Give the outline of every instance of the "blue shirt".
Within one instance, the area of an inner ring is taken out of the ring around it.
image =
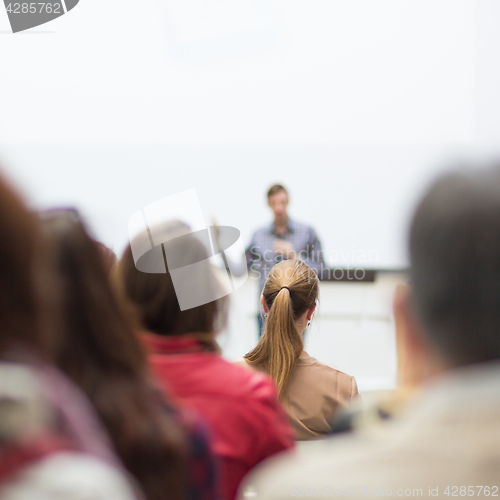
[[[304,224],[298,223],[289,219],[287,229],[283,235],[276,233],[274,223],[271,224],[257,231],[254,235],[250,244],[246,250],[246,255],[247,265],[250,271],[256,274],[259,280],[260,292],[263,288],[268,274],[272,267],[283,259],[282,255],[274,251],[274,244],[277,238],[286,241],[291,242],[298,258],[310,266],[321,278],[321,272],[325,266],[320,242],[313,228]]]

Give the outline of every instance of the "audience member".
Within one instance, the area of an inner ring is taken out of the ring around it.
[[[164,272],[150,273],[142,272],[136,268],[132,248],[150,248],[149,234],[141,234],[126,250],[120,262],[119,269],[125,292],[136,308],[144,328],[143,339],[150,352],[150,363],[163,386],[187,405],[197,410],[211,426],[214,440],[213,447],[215,453],[221,460],[223,496],[226,500],[232,500],[243,477],[255,464],[276,453],[293,447],[293,436],[285,415],[278,403],[274,384],[265,376],[231,364],[221,358],[215,336],[222,324],[221,317],[224,307],[223,298],[184,310],[180,308],[167,257],[164,261],[165,249],[155,247],[141,257],[141,268],[158,269],[155,259],[159,259]],[[194,283],[182,283],[186,286],[217,288],[215,277],[207,260],[207,252],[200,241],[187,232],[186,225],[173,221],[154,231],[156,240],[168,242],[176,248],[178,255],[175,270],[196,262],[203,277],[193,277]]]
[[[138,498],[111,449],[109,440],[85,397],[59,373],[47,363],[46,347],[53,344],[41,327],[42,306],[40,288],[47,294],[50,283],[44,280],[41,284],[41,267],[38,258],[42,242],[36,217],[28,212],[20,197],[0,178],[0,326],[1,330],[0,341],[0,497],[4,500],[44,499],[49,500],[130,500]]]
[[[291,421],[297,440],[314,439],[330,432],[331,428],[329,421],[344,406],[357,396],[358,392],[355,378],[335,368],[322,364],[304,351],[303,334],[310,322],[316,307],[319,293],[319,281],[315,272],[305,263],[299,260],[286,260],[277,264],[271,269],[262,292],[261,301],[265,316],[264,333],[256,347],[244,357],[244,364],[266,372],[275,380],[282,403]]]
[[[118,261],[117,257],[114,251],[101,242],[95,240],[95,244],[96,244],[100,252],[105,265],[106,270],[107,270],[109,275],[111,275]]]
[[[108,279],[108,269],[102,255],[102,248],[89,237],[75,210],[56,210],[42,213],[42,218],[50,263],[59,280],[62,307],[61,322],[62,337],[58,340],[55,358],[57,364],[85,393],[95,406],[111,437],[114,445],[125,466],[138,481],[149,500],[174,499],[214,499],[217,495],[211,452],[198,428],[187,429],[191,434],[186,437],[180,417],[158,390],[154,388],[143,349]],[[197,463],[190,462],[188,473],[186,459],[198,454]],[[200,456],[200,446],[206,452]]]
[[[247,265],[250,271],[254,272],[259,282],[258,292],[262,292],[266,279],[272,267],[280,261],[290,259],[299,259],[304,261],[322,277],[325,265],[320,241],[314,229],[310,226],[303,224],[291,219],[288,214],[289,195],[285,187],[280,184],[273,184],[267,192],[267,203],[273,214],[273,222],[255,232],[250,243],[245,252]],[[257,315],[259,338],[262,334],[263,328],[262,316]]]
[[[463,170],[445,175],[434,183],[418,206],[411,225],[409,240],[411,268],[411,286],[408,293],[397,298],[395,309],[404,325],[401,330],[413,366],[419,370],[413,373],[413,381],[420,380],[420,390],[404,414],[372,429],[367,429],[351,438],[330,439],[304,451],[300,457],[269,464],[248,479],[262,499],[283,499],[298,495],[363,496],[464,496],[485,497],[498,495],[500,460],[500,338],[498,331],[500,319],[500,168],[485,170]]]

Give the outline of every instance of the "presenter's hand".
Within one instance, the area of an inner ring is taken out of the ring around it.
[[[291,259],[295,258],[295,251],[293,246],[291,242],[283,240],[276,239],[274,245],[274,250],[276,254],[281,255],[284,260]]]

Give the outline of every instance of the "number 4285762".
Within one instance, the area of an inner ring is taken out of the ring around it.
[[[499,489],[498,486],[471,486],[465,487],[467,486],[449,486],[443,491],[444,495],[451,496],[489,496],[498,497],[498,493]]]
[[[31,2],[29,3],[9,3],[6,8],[8,13],[17,14],[26,14],[30,13],[32,14],[41,13],[54,14],[58,14],[62,13],[61,7],[61,3],[51,3]]]

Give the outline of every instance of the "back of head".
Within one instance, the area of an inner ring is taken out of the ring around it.
[[[448,366],[460,366],[500,359],[500,336],[497,329],[500,324],[500,168],[484,170],[465,170],[443,176],[433,184],[417,208],[411,225],[409,246],[411,263],[412,301],[416,316],[429,343]]]
[[[37,252],[40,243],[38,226],[35,216],[29,213],[21,199],[4,180],[0,178],[0,322],[2,333],[0,337],[0,357],[4,357],[9,348],[18,343],[36,345],[38,341],[38,309],[36,287]]]
[[[47,243],[48,260],[60,286],[62,331],[54,357],[58,366],[84,391],[97,410],[111,437],[116,450],[128,470],[136,477],[149,500],[162,499],[167,490],[171,498],[183,498],[185,485],[184,435],[153,392],[144,352],[120,301],[112,288],[101,249],[90,237],[74,210],[46,212],[43,217],[43,228]]]
[[[149,247],[149,235],[140,234],[125,251],[119,264],[119,273],[125,294],[135,307],[143,328],[156,334],[168,336],[191,334],[209,334],[207,338],[217,330],[224,299],[214,300],[181,311],[180,300],[187,299],[203,288],[206,296],[207,290],[217,296],[215,288],[219,285],[209,264],[207,251],[202,243],[189,231],[189,227],[178,221],[170,221],[155,229],[157,234],[161,232],[163,241],[168,241],[168,245],[159,245],[146,252],[135,263],[132,247],[136,245],[144,247],[141,240]],[[203,269],[200,274],[180,280],[174,284],[171,271],[178,272],[184,268],[188,269],[192,263],[198,263]],[[210,339],[207,345],[211,344]]]
[[[95,243],[99,250],[106,269],[109,275],[112,275],[114,269],[117,262],[117,257],[115,253],[112,249],[101,242],[95,241]]]
[[[58,283],[60,304],[60,326],[63,333],[57,347],[56,357],[58,365],[80,385],[87,389],[98,384],[105,371],[110,375],[114,372],[129,373],[145,371],[145,362],[140,350],[139,344],[122,313],[122,308],[113,291],[108,278],[108,272],[100,248],[89,236],[76,211],[69,209],[49,211],[42,213],[42,223],[47,249],[47,261]]]
[[[302,316],[308,309],[316,304],[319,294],[319,281],[317,275],[307,264],[299,260],[286,260],[277,264],[271,269],[262,292],[263,298],[269,310],[263,335],[255,349],[246,355],[245,359],[251,364],[261,367],[276,381],[281,396],[290,378],[296,362],[303,349],[302,337],[296,326],[296,320]]]

